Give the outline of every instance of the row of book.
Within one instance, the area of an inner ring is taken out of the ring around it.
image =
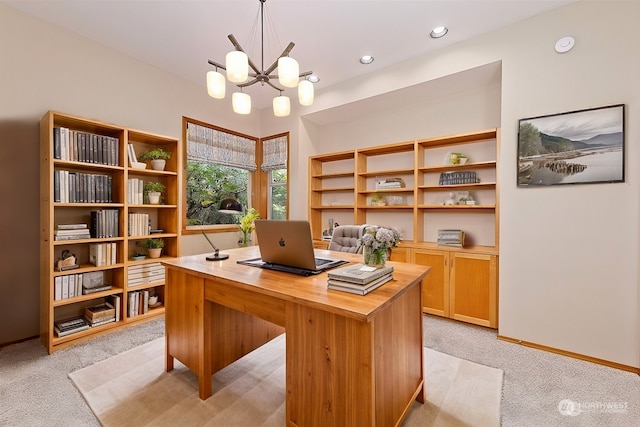
[[[53,130],[53,144],[54,158],[56,159],[117,166],[119,163],[119,139],[115,137],[101,135],[69,129],[64,127],[55,127]]]
[[[380,268],[370,267],[360,263],[328,271],[328,289],[346,292],[361,295],[366,295],[389,281],[393,279],[393,266],[387,266]]]
[[[150,290],[141,290],[139,291],[128,292],[128,317],[135,317],[140,315],[147,314],[149,309],[149,302]]]
[[[56,276],[54,279],[54,300],[61,300],[111,289],[112,285],[104,283],[104,275],[102,271],[91,272]]]
[[[150,283],[161,282],[165,282],[165,268],[158,262],[153,263],[134,265],[129,266],[128,271],[128,286],[134,286],[145,285]]]
[[[78,172],[73,172],[66,170],[54,170],[54,202],[67,203],[110,203],[113,201],[112,196],[112,176],[104,174],[97,174]]]
[[[476,172],[470,171],[459,171],[455,172],[444,172],[440,174],[439,181],[439,185],[448,185],[465,184],[476,183],[480,182],[476,175]]]
[[[128,236],[145,236],[150,234],[151,227],[150,222],[150,218],[149,214],[143,213],[129,213],[128,230]]]
[[[443,246],[463,247],[464,245],[465,234],[464,231],[457,229],[443,229],[439,230],[438,229],[437,244]]]
[[[128,178],[127,201],[129,205],[136,204],[140,205],[144,203],[144,182],[142,179],[134,178]]]
[[[90,212],[90,233],[92,238],[110,238],[119,236],[119,209],[102,209],[100,210],[95,210]]]
[[[94,243],[89,245],[89,262],[97,267],[117,264],[117,246],[115,242],[107,242],[103,243]]]

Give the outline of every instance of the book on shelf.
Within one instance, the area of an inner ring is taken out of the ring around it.
[[[392,273],[389,273],[372,281],[365,285],[361,285],[342,281],[329,279],[327,287],[329,289],[351,293],[359,295],[365,295],[371,292],[386,283],[393,279]]]
[[[128,144],[127,151],[130,166],[133,167],[133,164],[138,162],[137,158],[133,144]]]
[[[58,337],[62,337],[85,330],[89,329],[89,323],[82,317],[76,317],[74,318],[68,319],[60,321],[54,323],[54,329]]]
[[[367,266],[361,263],[360,263],[328,271],[328,278],[331,279],[354,283],[363,285],[371,282],[385,275],[392,273],[394,269],[393,266],[386,266],[382,268],[378,268]]]
[[[443,229],[438,231],[437,244],[441,246],[463,247],[465,238],[465,234],[464,231],[457,229]]]
[[[112,289],[112,285],[104,285],[104,286],[88,289],[87,288],[83,288],[82,293],[85,295],[104,291]]]
[[[85,223],[79,223],[75,224],[61,224],[57,225],[57,230],[71,230],[88,229],[88,225]]]
[[[106,302],[111,305],[114,309],[115,310],[114,315],[115,322],[120,320],[120,315],[121,305],[120,303],[121,299],[119,295],[110,295],[106,297]]]

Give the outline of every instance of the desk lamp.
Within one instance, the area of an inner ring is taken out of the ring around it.
[[[223,199],[217,212],[228,214],[239,214],[243,212],[243,208],[239,201],[234,199]],[[224,260],[229,258],[229,254],[220,254],[218,249],[209,238],[203,230],[202,233],[210,245],[214,250],[213,254],[206,257],[206,261],[217,261]]]

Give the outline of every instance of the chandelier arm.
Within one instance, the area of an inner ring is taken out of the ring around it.
[[[234,34],[229,34],[228,37],[235,49],[246,54],[246,53],[241,46],[237,40],[233,35]],[[259,75],[260,71],[247,54],[248,62],[249,66]]]
[[[280,57],[284,57],[288,56],[290,52],[293,48],[296,45],[292,42],[291,41],[287,47],[286,47],[282,53],[272,64],[264,73],[268,75],[270,74],[277,68],[278,60]]]
[[[225,66],[218,63],[214,61],[210,60],[208,60],[208,62],[211,66],[212,65],[217,68],[221,68],[225,70],[226,70],[226,68]]]
[[[260,81],[256,78],[256,79],[251,80],[247,82],[238,84],[235,86],[242,88],[250,86]]]
[[[305,71],[307,72],[300,73],[299,76],[300,78],[308,76],[314,73],[312,72],[314,71]]]
[[[281,92],[285,90],[284,89],[277,86],[270,81],[266,81],[267,84],[273,88]]]

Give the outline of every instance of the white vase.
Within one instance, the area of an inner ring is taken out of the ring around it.
[[[160,203],[160,199],[161,193],[159,192],[150,192],[148,193],[149,203],[152,204],[158,204]]]
[[[162,159],[154,159],[152,160],[151,161],[151,165],[153,170],[163,171],[165,168],[166,164],[166,160]]]

